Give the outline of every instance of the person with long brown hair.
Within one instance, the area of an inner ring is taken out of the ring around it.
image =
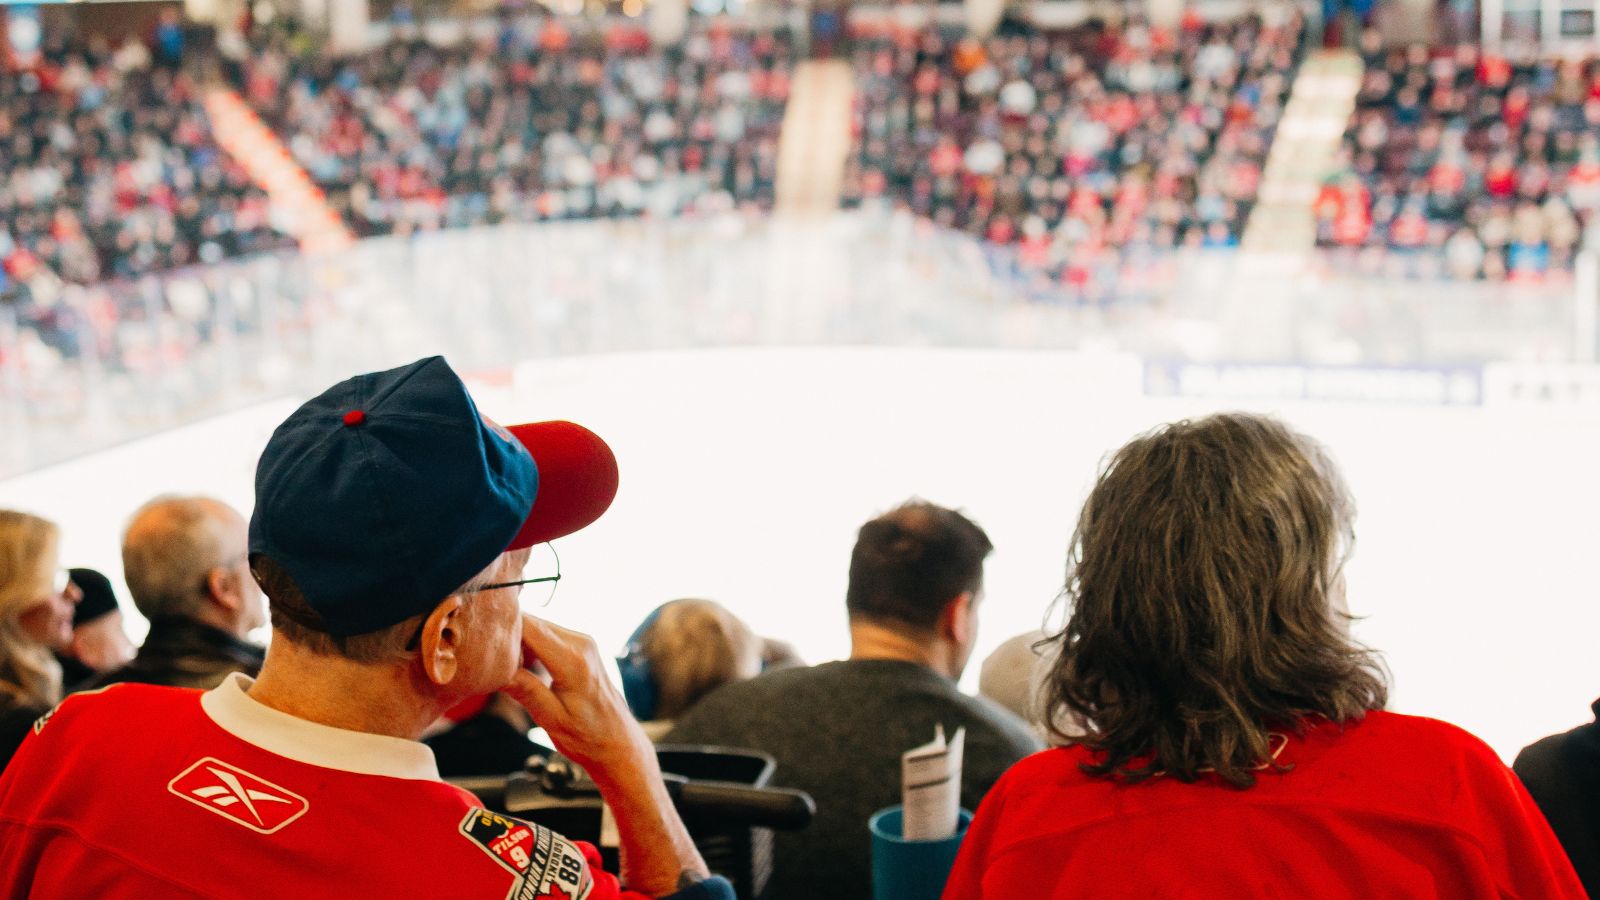
[[[73,610],[81,594],[60,565],[58,528],[46,519],[20,512],[0,509],[0,769],[5,766],[36,720],[62,698],[61,669],[53,653],[65,649],[72,640]]]
[[[1321,446],[1268,417],[1224,414],[1158,427],[1113,453],[1083,507],[1072,543],[1064,593],[1071,615],[1052,640],[1045,706],[1057,746],[1018,763],[989,793],[973,822],[945,891],[945,898],[1182,897],[1582,897],[1583,891],[1543,818],[1506,766],[1476,737],[1443,722],[1386,712],[1386,671],[1377,655],[1350,637],[1342,568],[1352,547],[1354,506],[1339,473]]]

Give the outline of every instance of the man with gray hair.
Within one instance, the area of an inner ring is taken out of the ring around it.
[[[123,572],[136,608],[151,622],[149,635],[131,663],[82,684],[87,690],[127,682],[205,689],[213,688],[234,672],[257,675],[263,660],[263,649],[245,640],[249,632],[267,624],[266,605],[248,566],[247,521],[228,504],[208,497],[167,495],[152,500],[134,514],[123,536]]]

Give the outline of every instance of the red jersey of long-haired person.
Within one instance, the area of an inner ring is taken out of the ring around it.
[[[1162,775],[1134,785],[1088,775],[1080,768],[1092,755],[1083,746],[1045,750],[1014,765],[986,796],[966,835],[943,896],[945,900],[1105,898],[1317,898],[1321,900],[1368,900],[1372,898],[1438,898],[1442,900],[1582,900],[1585,892],[1549,826],[1518,779],[1481,740],[1445,722],[1379,711],[1342,726],[1319,720],[1298,734],[1284,733],[1274,745],[1276,766],[1259,769],[1255,786],[1241,790],[1205,774],[1192,784]]]
[[[40,722],[0,778],[0,897],[91,897],[108,900],[160,897],[433,897],[538,900],[616,900],[645,896],[621,889],[615,876],[600,870],[597,850],[539,826],[482,809],[473,795],[438,780],[429,751],[412,741],[334,729],[290,717],[248,699],[241,675],[210,693],[128,684],[69,698]]]

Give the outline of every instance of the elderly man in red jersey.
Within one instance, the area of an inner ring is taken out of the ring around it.
[[[117,898],[193,896],[402,896],[600,900],[671,895],[678,900],[732,900],[731,886],[707,872],[666,794],[653,750],[602,671],[592,641],[518,612],[529,546],[583,528],[608,506],[616,488],[615,460],[600,438],[568,422],[502,428],[480,415],[458,376],[438,357],[343,382],[301,407],[275,431],[259,462],[249,545],[250,568],[270,600],[274,637],[258,680],[237,673],[209,692],[128,684],[70,698],[39,721],[0,782],[0,895]],[[567,755],[588,769],[617,817],[622,845],[622,880],[599,869],[594,848],[478,807],[472,795],[439,781],[431,752],[416,740],[442,713],[469,698],[502,688],[524,705]]]

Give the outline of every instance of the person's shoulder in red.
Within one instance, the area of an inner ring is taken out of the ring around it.
[[[1491,879],[1506,897],[1583,898],[1585,894],[1570,863],[1541,812],[1515,774],[1485,742],[1460,727],[1439,720],[1380,711],[1368,714],[1359,727],[1349,729],[1347,740],[1338,742],[1356,753],[1347,766],[1369,765],[1372,797],[1383,796],[1394,808],[1395,833],[1408,830],[1401,817],[1408,806],[1423,820],[1416,827],[1439,827],[1461,842],[1461,851],[1483,865],[1482,878]]]
[[[199,714],[198,691],[136,684],[119,684],[70,696],[35,721],[15,756],[0,774],[0,896],[13,896],[20,890],[44,897],[62,893],[71,882],[75,892],[111,897],[156,893],[175,897],[198,892],[149,874],[139,863],[86,841],[75,810],[91,803],[99,811],[117,811],[125,805],[126,791],[99,791],[83,773],[91,771],[105,772],[124,783],[137,779],[139,773],[130,771],[122,748],[140,735],[184,732],[195,723],[185,717],[185,706]],[[92,856],[104,870],[118,870],[120,888],[99,883],[79,862]],[[74,869],[71,879],[57,870]],[[160,723],[160,732],[152,732],[152,723]]]
[[[199,714],[199,690],[132,683],[119,683],[94,690],[70,694],[35,722],[30,736],[18,754],[17,760],[42,752],[30,749],[35,742],[53,744],[70,751],[85,743],[84,738],[59,739],[66,729],[94,731],[112,730],[122,732],[131,724],[142,720],[144,716],[169,715],[187,709]],[[53,725],[46,736],[46,727]]]
[[[1324,721],[1274,739],[1279,769],[1262,768],[1253,787],[1241,790],[1204,775],[1192,783],[1160,775],[1135,784],[1089,774],[1083,769],[1095,756],[1079,745],[1034,754],[1013,767],[988,794],[969,832],[944,896],[952,898],[1031,896],[1279,896],[1293,885],[1319,884],[1318,896],[1361,898],[1377,882],[1395,887],[1395,895],[1454,897],[1583,897],[1575,876],[1534,805],[1490,748],[1462,729],[1436,720],[1379,712],[1342,725]]]
[[[1320,721],[1307,733],[1327,735],[1330,745],[1353,750],[1378,749],[1392,760],[1402,762],[1432,758],[1437,763],[1439,754],[1444,753],[1452,759],[1499,764],[1497,755],[1483,741],[1464,729],[1445,721],[1426,717],[1380,710],[1367,712],[1362,718],[1343,724]]]

